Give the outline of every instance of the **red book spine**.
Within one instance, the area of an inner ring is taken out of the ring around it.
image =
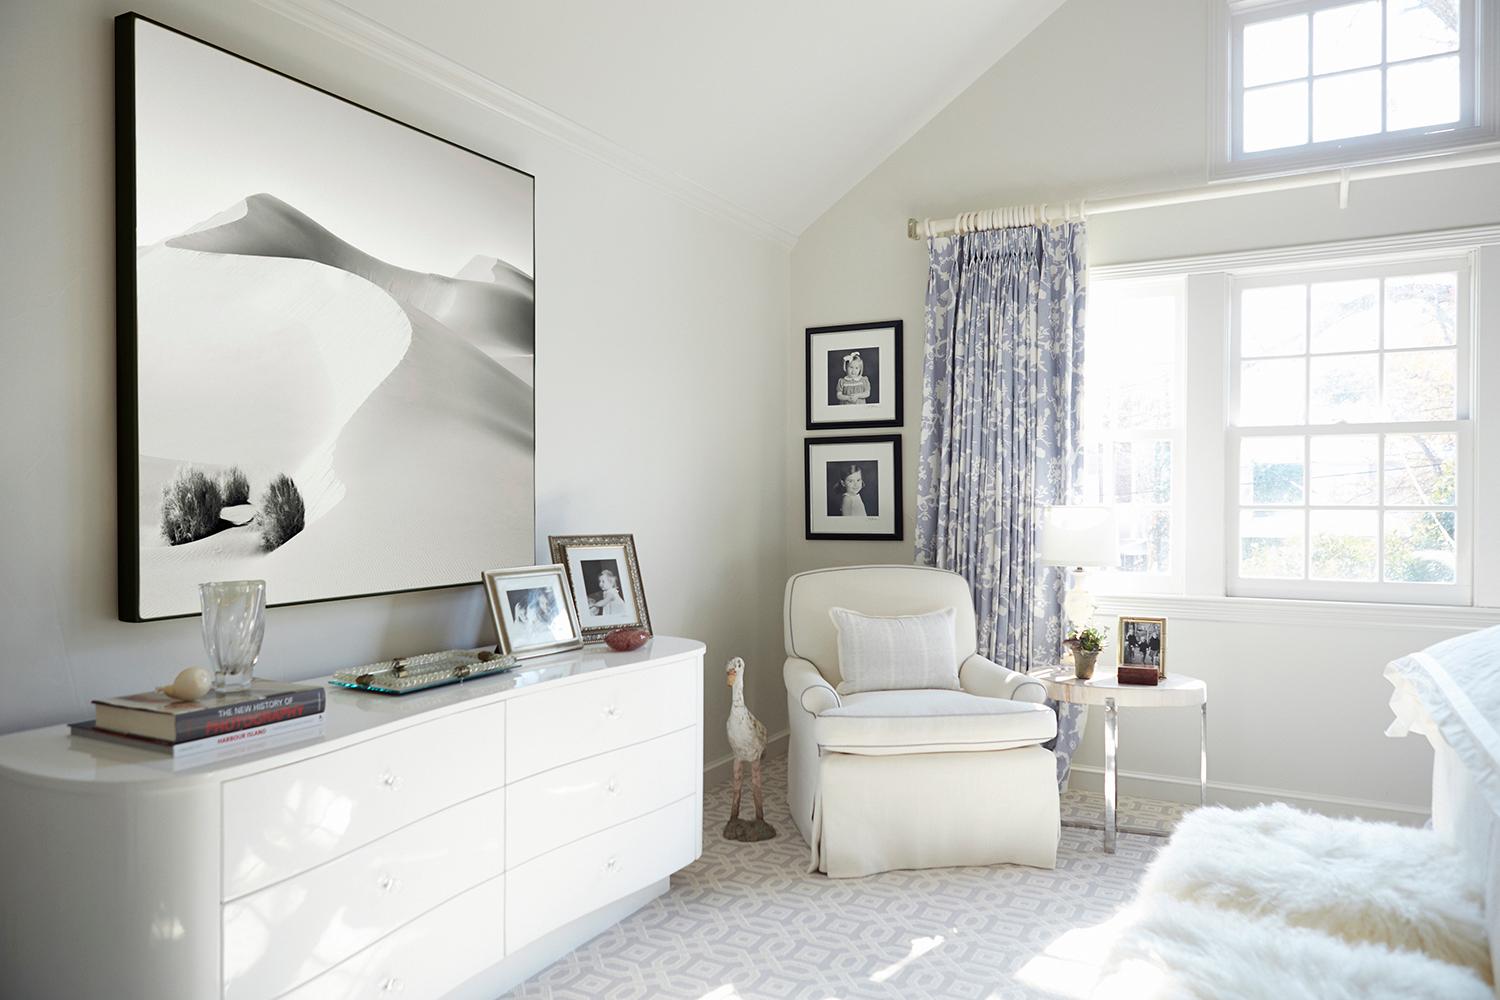
[[[237,731],[320,714],[325,709],[325,695],[323,689],[314,689],[270,698],[228,709],[195,713],[177,719],[175,742],[180,743],[210,737],[220,736]]]

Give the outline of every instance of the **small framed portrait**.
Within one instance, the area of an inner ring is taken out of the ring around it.
[[[651,631],[651,625],[633,537],[629,534],[549,536],[550,558],[565,567],[584,641],[601,640],[608,632],[621,627],[636,627]]]
[[[569,595],[564,568],[561,564],[491,570],[482,576],[503,653],[512,654],[519,659],[582,647],[582,639],[578,621]]]
[[[1159,678],[1165,678],[1165,640],[1166,618],[1120,616],[1116,634],[1118,638],[1118,664],[1123,665],[1157,667]]]
[[[805,438],[806,539],[813,540],[901,540],[903,531],[901,456],[901,435]]]
[[[902,328],[902,320],[872,323],[806,328],[806,430],[894,427],[902,426]]]

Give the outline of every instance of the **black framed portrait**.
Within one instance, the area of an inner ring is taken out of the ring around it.
[[[901,435],[805,438],[805,537],[810,540],[901,540],[903,532],[902,505]]]
[[[806,328],[806,430],[890,427],[900,427],[903,421],[902,320]]]

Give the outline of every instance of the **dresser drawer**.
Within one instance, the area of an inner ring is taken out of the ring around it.
[[[512,700],[507,738],[508,780],[513,782],[549,768],[633,744],[698,723],[698,660],[688,660],[613,676],[607,675]]]
[[[428,817],[321,866],[224,905],[222,913],[224,996],[227,1000],[268,1000],[310,979],[416,917],[477,884],[504,873],[505,791],[496,790]]]
[[[514,868],[546,852],[676,801],[695,792],[696,751],[700,736],[695,727],[555,768],[507,786],[506,868]]]
[[[226,783],[223,788],[223,899],[237,898],[346,853],[410,823],[504,784],[505,703],[474,709],[381,736],[355,746]]]
[[[507,953],[513,953],[544,934],[613,901],[641,889],[691,863],[695,858],[699,819],[695,798],[691,797],[543,855],[507,873],[506,935]]]
[[[500,876],[471,889],[405,926],[300,987],[284,995],[284,1000],[369,1000],[380,997],[398,997],[402,1000],[436,1000],[449,994],[467,980],[495,963],[503,953],[504,876]]]

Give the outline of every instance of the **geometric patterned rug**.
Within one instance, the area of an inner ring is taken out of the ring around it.
[[[515,1000],[1000,1000],[1073,996],[1088,929],[1104,922],[1132,898],[1139,876],[1165,840],[1121,832],[1114,855],[1103,854],[1099,831],[1064,826],[1055,871],[1009,866],[891,872],[859,879],[833,879],[805,872],[809,849],[793,827],[785,803],[785,756],[766,761],[766,814],[779,837],[759,844],[729,843],[719,835],[730,804],[727,782],[705,796],[704,854],[697,862],[672,877],[670,891],[507,994]],[[1171,803],[1121,797],[1121,825],[1168,833],[1186,807]],[[1063,820],[1098,820],[1103,808],[1098,793],[1067,792],[1063,801]]]

